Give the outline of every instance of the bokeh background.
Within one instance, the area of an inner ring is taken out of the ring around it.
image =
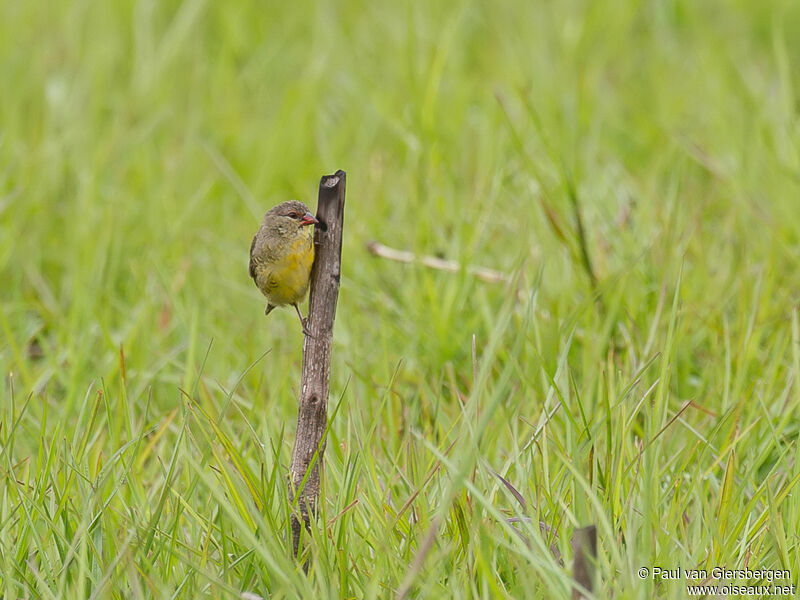
[[[639,566],[785,568],[800,573],[797,445],[800,261],[800,3],[785,1],[346,2],[234,3],[114,0],[110,2],[2,2],[0,12],[0,365],[4,376],[0,460],[0,583],[8,597],[232,597],[243,591],[266,596],[375,597],[558,597],[569,594],[572,530],[587,523],[598,524],[602,583],[621,597],[685,597],[685,585],[636,580]],[[293,310],[263,315],[264,301],[247,274],[249,244],[266,209],[291,197],[315,206],[319,177],[341,168],[348,172],[342,282],[335,330],[324,522],[309,540],[313,566],[307,578],[290,557],[283,490],[294,434],[302,339]],[[453,274],[376,258],[365,250],[370,240],[463,265]],[[504,272],[509,283],[486,283],[468,273],[476,265]]]

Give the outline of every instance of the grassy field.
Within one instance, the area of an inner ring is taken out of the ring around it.
[[[594,523],[598,533],[598,598],[687,598],[687,581],[656,578],[651,569],[707,569],[710,584],[769,585],[764,574],[724,581],[711,579],[712,567],[790,570],[782,585],[797,584],[800,573],[800,107],[800,3],[723,0],[412,3],[388,2],[211,3],[201,0],[84,2],[0,3],[0,503],[0,595],[6,598],[432,598],[567,598],[570,593],[573,531]],[[308,540],[309,574],[292,557],[285,488],[296,420],[302,337],[292,309],[263,314],[265,302],[247,275],[248,246],[265,210],[291,197],[315,206],[319,177],[342,168],[348,175],[342,282],[335,331],[322,513]],[[459,262],[461,271],[450,273],[374,258],[365,249],[368,241]],[[507,273],[508,283],[485,283],[467,272],[476,265]]]

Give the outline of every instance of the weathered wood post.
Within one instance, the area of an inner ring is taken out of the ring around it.
[[[342,237],[345,195],[345,171],[339,170],[333,175],[322,176],[320,183],[316,218],[321,222],[315,228],[314,240],[316,253],[310,277],[309,313],[307,327],[311,335],[304,338],[302,372],[299,401],[297,430],[292,456],[289,485],[289,500],[295,508],[290,516],[294,552],[297,556],[303,526],[309,528],[310,520],[316,513],[325,445],[323,439],[327,423],[327,405],[329,390],[330,364],[333,329],[340,281]]]
[[[572,592],[571,600],[584,600],[588,597],[582,591],[594,592],[595,569],[597,558],[597,533],[595,524],[575,530],[572,541],[574,555],[573,564],[573,578],[580,587],[574,586]]]

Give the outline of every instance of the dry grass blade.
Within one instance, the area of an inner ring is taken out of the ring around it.
[[[495,471],[493,473],[504,485],[520,504],[523,511],[527,511],[527,504],[524,498],[520,492],[505,478]]]
[[[462,265],[460,263],[428,255],[418,256],[411,252],[400,250],[386,246],[376,241],[368,241],[365,248],[373,255],[382,258],[408,264],[418,263],[431,269],[457,273],[463,270],[481,280],[491,283],[506,283],[510,281],[510,276],[503,272],[480,266]]]

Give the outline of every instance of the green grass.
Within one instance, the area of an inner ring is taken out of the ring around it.
[[[598,525],[599,598],[686,598],[686,581],[639,580],[638,568],[772,568],[800,574],[800,209],[800,4],[725,0],[414,3],[230,3],[116,0],[111,2],[0,3],[0,243],[0,594],[8,598],[232,598],[246,592],[267,598],[543,598],[569,597],[573,530],[589,523]],[[266,208],[293,197],[314,205],[319,176],[342,168],[348,172],[342,282],[335,330],[322,513],[308,539],[309,573],[291,556],[286,484],[296,419],[302,338],[293,310],[263,315],[264,301],[246,274],[249,243]],[[460,262],[466,270],[451,274],[374,258],[364,248],[371,241]],[[508,272],[511,285],[484,283],[466,273],[467,265]]]

